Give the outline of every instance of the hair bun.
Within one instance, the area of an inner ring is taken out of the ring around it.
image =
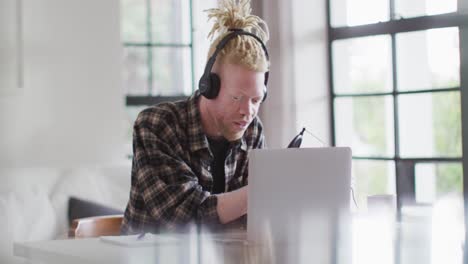
[[[264,43],[268,41],[269,37],[268,27],[265,22],[259,17],[251,14],[250,0],[224,0],[219,3],[219,7],[206,10],[208,14],[208,20],[214,19],[214,24],[208,35],[209,38],[213,39],[215,35],[219,36],[225,34],[231,29],[240,29],[257,35]]]

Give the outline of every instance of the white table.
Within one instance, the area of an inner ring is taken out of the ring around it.
[[[32,263],[61,264],[65,263],[96,264],[108,263],[117,264],[142,264],[149,263],[180,264],[201,264],[214,263],[218,264],[243,263],[307,263],[372,264],[376,263],[385,264],[399,263],[404,264],[422,263],[445,264],[460,264],[462,259],[462,253],[461,241],[458,235],[463,234],[454,225],[450,226],[437,224],[434,220],[424,221],[413,219],[407,222],[395,223],[363,216],[359,216],[354,218],[350,226],[352,231],[349,243],[338,243],[336,248],[331,250],[326,237],[316,229],[309,230],[303,229],[298,235],[302,240],[280,244],[273,244],[268,241],[260,246],[252,243],[244,243],[245,235],[232,234],[218,235],[208,237],[193,235],[172,235],[176,238],[180,238],[184,243],[171,243],[132,248],[115,245],[103,242],[99,238],[44,241],[18,243],[14,244],[14,255],[25,259]],[[234,238],[239,240],[230,243],[225,240]]]
[[[225,241],[202,238],[202,242],[203,246],[201,250],[197,245],[197,237],[193,235],[185,235],[183,236],[177,235],[184,242],[173,244],[175,243],[162,244],[139,247],[128,247],[110,244],[102,241],[98,238],[43,241],[19,243],[14,243],[14,255],[26,259],[31,263],[64,264],[62,263],[79,264],[100,264],[105,263],[126,264],[163,263],[168,264],[175,263],[240,263],[244,258],[243,253],[245,246],[241,241],[227,242]]]

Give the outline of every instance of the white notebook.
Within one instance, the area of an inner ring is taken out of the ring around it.
[[[175,237],[166,235],[158,235],[147,233],[145,236],[139,239],[138,238],[139,235],[119,236],[100,236],[100,240],[106,243],[122,246],[131,247],[139,247],[155,245],[168,244],[180,243],[181,242],[180,238]]]

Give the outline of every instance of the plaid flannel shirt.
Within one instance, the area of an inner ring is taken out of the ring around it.
[[[163,103],[143,110],[138,116],[134,124],[133,141],[133,155],[130,198],[125,212],[121,230],[122,234],[132,234],[142,232],[152,232],[173,231],[185,227],[190,223],[194,223],[212,226],[220,226],[220,221],[217,212],[217,196],[210,193],[213,186],[213,179],[210,166],[213,159],[206,136],[203,130],[198,105],[199,91],[185,101]],[[262,125],[258,117],[253,120],[240,140],[230,143],[225,165],[226,192],[235,190],[247,184],[248,176],[248,150],[264,147],[264,138]]]

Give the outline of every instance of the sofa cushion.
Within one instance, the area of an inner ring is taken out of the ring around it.
[[[61,172],[59,169],[49,168],[0,168],[0,175],[2,179],[0,186],[0,192],[14,191],[24,189],[28,189],[32,187],[39,187],[47,193],[49,193],[54,187],[57,181],[61,177]]]
[[[123,214],[123,210],[121,210],[90,201],[74,197],[70,197],[68,204],[68,216],[69,224],[71,224],[72,220],[75,219],[87,217],[108,215]]]
[[[55,228],[56,222],[54,210],[45,190],[38,187],[29,186],[24,188],[13,191],[0,192],[0,234],[2,234],[2,239],[0,239],[0,263],[21,263],[20,259],[13,256],[13,242],[48,240],[55,238]]]
[[[128,200],[130,187],[130,182],[129,167],[123,167],[122,170],[115,169],[91,168],[83,168],[71,170],[59,179],[54,189],[51,191],[50,198],[56,212],[57,225],[56,226],[56,235],[60,238],[66,237],[69,225],[69,213],[68,206],[70,197],[74,197],[83,200],[96,203],[100,205],[123,211]]]

